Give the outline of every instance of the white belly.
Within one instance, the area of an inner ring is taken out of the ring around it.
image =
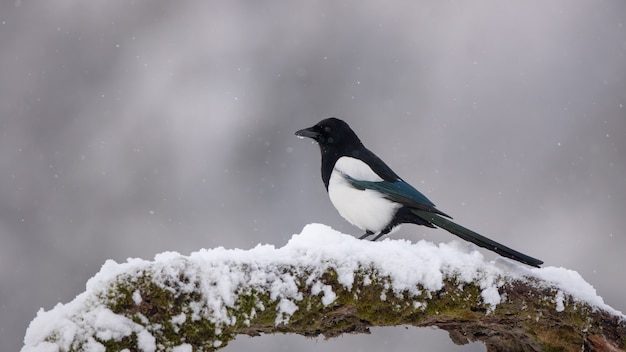
[[[370,181],[382,181],[382,179],[360,160],[348,157],[342,157],[337,162],[329,180],[328,193],[331,201],[342,217],[352,224],[364,230],[368,230],[376,233],[381,231],[390,223],[400,206],[400,204],[391,201],[383,197],[381,193],[371,190],[359,190],[352,187],[345,178],[344,174],[350,175],[354,179]]]

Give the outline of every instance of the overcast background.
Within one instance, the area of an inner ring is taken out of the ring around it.
[[[162,251],[190,252],[210,247],[250,248],[261,242],[281,246],[307,223],[318,221],[355,236],[362,233],[339,217],[326,196],[319,174],[318,146],[294,137],[293,132],[332,115],[348,120],[367,146],[460,223],[546,262],[578,271],[610,305],[625,312],[626,212],[626,1],[604,1],[338,1],[35,1],[7,0],[0,7],[0,351],[17,351],[21,346],[24,332],[40,307],[50,309],[58,302],[71,301],[108,258],[123,262],[129,257],[151,258]],[[224,350],[321,351],[485,350],[481,343],[455,347],[444,332],[430,329],[374,329],[372,335],[346,336],[329,341],[287,335],[237,339]],[[390,237],[445,242],[455,239],[444,231],[406,225]]]

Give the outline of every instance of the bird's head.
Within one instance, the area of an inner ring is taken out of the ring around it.
[[[345,149],[351,146],[356,146],[361,144],[360,140],[347,123],[340,119],[332,117],[323,120],[311,127],[299,130],[295,132],[295,135],[301,138],[307,137],[312,139],[318,143],[323,153],[324,152],[334,151]]]

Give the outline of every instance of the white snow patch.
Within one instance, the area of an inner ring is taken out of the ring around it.
[[[322,298],[322,305],[327,306],[334,302],[336,298],[336,294],[332,291],[332,287],[328,285],[324,285],[323,289],[324,294]]]
[[[132,297],[134,303],[137,305],[141,304],[142,302],[142,298],[141,294],[139,290],[135,290]]]
[[[188,344],[182,344],[173,348],[172,347],[172,352],[193,352],[193,350],[192,345]]]
[[[563,291],[559,290],[556,295],[555,297],[556,309],[557,312],[560,312],[564,311],[565,307],[564,302],[564,296]]]
[[[290,317],[298,308],[296,304],[290,300],[286,299],[281,299],[278,305],[278,313],[275,320],[275,325],[284,324],[288,323]]]
[[[185,323],[187,318],[185,313],[179,313],[181,314],[172,317],[171,322],[174,325],[181,325]]]
[[[95,330],[96,337],[101,340],[108,340],[112,339],[119,340],[124,337],[132,334],[134,332],[139,331],[143,328],[126,317],[114,313],[110,310],[104,307],[97,307],[96,309],[87,312],[85,317],[93,321],[93,326]]]
[[[365,278],[365,285],[371,284],[372,279],[385,278],[385,290],[380,297],[383,301],[390,295],[401,295],[407,292],[412,295],[429,294],[442,288],[447,277],[456,277],[461,285],[473,282],[479,284],[482,299],[492,310],[504,299],[498,291],[506,279],[524,280],[528,276],[546,280],[549,286],[557,291],[555,301],[557,311],[562,311],[569,296],[575,301],[584,301],[595,307],[620,316],[624,315],[607,305],[591,286],[575,271],[552,267],[530,269],[525,266],[498,259],[493,263],[485,262],[483,256],[471,246],[457,242],[437,245],[423,240],[413,244],[406,240],[363,241],[340,233],[322,224],[309,224],[298,235],[294,235],[284,247],[277,248],[272,245],[258,245],[250,250],[217,248],[203,249],[188,256],[173,252],[167,252],[156,255],[154,260],[129,259],[124,264],[106,260],[99,273],[87,282],[86,290],[69,303],[57,305],[49,311],[40,310],[27,329],[22,352],[57,352],[81,344],[84,351],[104,351],[104,346],[92,337],[104,340],[121,338],[135,334],[141,351],[155,351],[159,345],[158,332],[162,327],[149,321],[149,317],[138,317],[140,324],[112,312],[103,301],[113,284],[150,278],[155,285],[178,294],[200,293],[201,298],[189,304],[184,312],[171,318],[176,326],[188,321],[208,319],[215,324],[217,334],[224,327],[237,322],[227,309],[235,306],[238,295],[252,290],[268,293],[277,303],[276,324],[286,323],[299,307],[295,304],[304,298],[298,289],[299,281],[304,276],[314,295],[320,295],[323,305],[329,305],[337,299],[332,287],[323,283],[322,275],[330,270],[337,274],[339,284],[350,290],[354,284],[356,272],[373,270],[374,276]],[[266,309],[260,300],[250,313],[249,318]],[[137,305],[142,303],[141,292],[135,291],[130,299]],[[177,352],[189,352],[192,346],[183,344],[173,349]],[[426,307],[426,302],[414,302],[414,307]]]
[[[321,293],[323,293],[322,300],[322,305],[327,306],[333,302],[336,298],[336,294],[332,291],[332,287],[328,285],[323,284],[319,281],[314,283],[311,287],[311,294],[313,295],[317,295]]]
[[[582,301],[591,305],[592,307],[604,310],[614,315],[623,315],[621,312],[605,304],[603,298],[598,295],[594,287],[583,279],[581,275],[575,271],[563,268],[553,267],[546,267],[542,268],[535,268],[531,269],[532,275],[547,282],[552,286],[559,288],[565,294],[571,295],[574,301]]]
[[[156,351],[156,341],[155,337],[146,330],[143,330],[138,333],[137,338],[137,343],[138,347],[141,351],[148,352],[152,352]]]

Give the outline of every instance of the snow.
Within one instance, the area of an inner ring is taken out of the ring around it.
[[[193,352],[193,350],[192,345],[188,344],[184,344],[177,346],[172,349],[172,352]]]
[[[374,269],[379,277],[389,277],[389,292],[382,295],[380,299],[386,299],[389,294],[401,295],[405,292],[418,296],[424,291],[433,292],[442,288],[446,277],[456,276],[460,284],[473,282],[479,285],[483,302],[493,310],[503,299],[498,290],[507,279],[525,280],[528,276],[543,280],[554,290],[554,296],[547,298],[555,304],[555,311],[562,312],[567,304],[581,301],[619,316],[623,315],[604,303],[593,287],[574,271],[556,267],[530,268],[501,258],[487,263],[481,253],[465,243],[456,242],[437,244],[425,241],[414,243],[404,240],[365,241],[340,233],[325,225],[311,224],[305,227],[299,235],[294,235],[285,246],[278,248],[272,245],[258,245],[250,250],[217,248],[203,249],[188,256],[173,252],[167,252],[156,255],[153,261],[129,258],[125,264],[107,260],[99,272],[87,282],[86,290],[69,303],[57,305],[49,311],[40,310],[27,329],[22,352],[55,352],[68,350],[75,344],[80,344],[83,351],[104,351],[104,346],[96,340],[120,339],[135,333],[140,351],[151,352],[159,349],[153,333],[160,327],[136,323],[124,316],[113,313],[101,299],[121,276],[126,280],[133,280],[148,273],[154,283],[168,289],[175,287],[182,292],[192,293],[200,289],[204,302],[192,302],[188,312],[172,317],[172,323],[177,326],[186,322],[209,319],[219,327],[237,322],[226,310],[235,304],[240,289],[261,290],[269,293],[271,299],[277,301],[276,324],[286,324],[299,307],[295,304],[304,298],[298,288],[299,277],[305,277],[313,295],[319,295],[323,305],[328,306],[336,300],[332,287],[323,282],[322,275],[332,268],[337,274],[338,283],[350,290],[355,282],[355,273],[364,269]],[[143,301],[141,291],[132,292],[132,299],[137,305]],[[181,352],[192,350],[190,345],[183,344],[172,349]],[[429,302],[415,301],[414,307],[425,307]],[[255,311],[265,310],[264,306],[259,303]],[[367,285],[372,282],[367,278],[363,283]]]
[[[137,337],[137,344],[140,351],[151,352],[157,351],[156,350],[156,340],[153,335],[148,332],[148,331],[144,329],[144,330],[140,331]]]
[[[132,298],[133,298],[134,303],[137,305],[141,304],[142,300],[141,294],[139,290],[136,290],[133,294]]]
[[[567,293],[577,300],[589,302],[593,306],[603,309],[615,315],[620,315],[622,314],[604,303],[602,297],[598,296],[595,288],[585,281],[579,273],[575,271],[563,268],[549,267],[539,269],[532,270],[536,277],[549,283],[553,286],[561,288],[564,292],[559,296],[557,292],[556,302],[558,307],[563,304],[563,293]]]
[[[561,312],[565,310],[565,305],[564,301],[565,297],[564,296],[563,291],[559,290],[556,295],[555,297],[556,309],[557,312]]]

